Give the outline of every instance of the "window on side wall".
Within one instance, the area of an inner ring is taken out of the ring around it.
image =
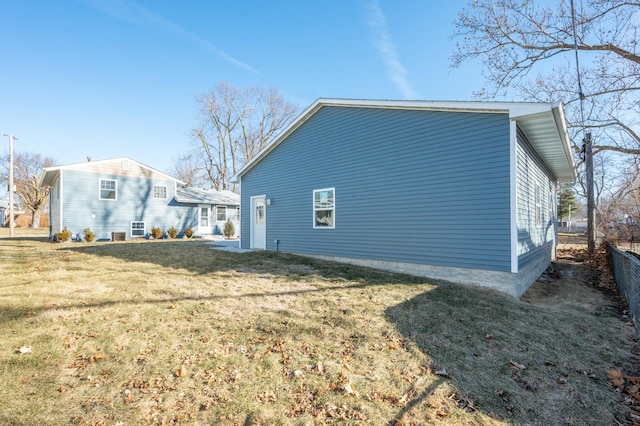
[[[100,179],[100,183],[99,198],[101,200],[117,200],[117,181],[109,179]]]
[[[156,199],[166,199],[166,187],[164,186],[154,186],[153,191],[153,197]]]
[[[139,237],[144,237],[145,235],[145,222],[143,221],[132,221],[131,224],[131,232],[130,234],[132,238]]]
[[[326,189],[313,190],[313,202],[314,228],[325,229],[331,229],[335,228],[335,188],[326,188]]]
[[[226,223],[227,217],[227,213],[226,206],[217,206],[216,209],[216,216],[217,221],[225,221]]]
[[[535,220],[536,226],[541,226],[542,224],[542,220],[541,215],[542,211],[541,202],[541,188],[539,184],[535,184]]]

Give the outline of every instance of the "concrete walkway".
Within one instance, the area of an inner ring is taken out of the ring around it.
[[[214,241],[209,244],[212,249],[238,253],[243,253],[250,252],[251,250],[239,248],[239,240],[220,240],[218,241]]]

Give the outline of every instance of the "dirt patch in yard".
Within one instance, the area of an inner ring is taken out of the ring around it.
[[[599,286],[601,278],[607,279],[606,275],[608,271],[600,271],[592,266],[587,256],[586,249],[562,248],[557,251],[557,258],[528,290],[521,298],[522,301],[533,304],[557,305],[578,303],[595,307],[601,307],[603,291],[606,287]],[[608,301],[618,303],[613,292],[609,291],[607,295]]]
[[[631,413],[624,424],[640,425],[640,349],[637,344],[638,340],[638,332],[629,314],[627,302],[617,289],[613,275],[608,265],[604,246],[600,247],[593,257],[589,258],[586,245],[574,240],[569,241],[565,239],[565,244],[560,244],[557,254],[557,258],[520,299],[526,303],[556,308],[560,310],[577,308],[601,317],[617,317],[629,327],[629,337],[634,343],[631,347],[630,359],[635,367],[632,371],[622,372],[615,368],[607,371],[608,383],[612,390],[622,395],[626,404],[630,407]]]

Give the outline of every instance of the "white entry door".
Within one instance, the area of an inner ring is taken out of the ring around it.
[[[198,235],[208,235],[212,234],[212,226],[211,213],[211,209],[209,205],[204,205],[200,204],[198,210]]]
[[[250,233],[251,237],[250,248],[255,249],[266,249],[266,196],[256,196],[251,198],[251,226]]]

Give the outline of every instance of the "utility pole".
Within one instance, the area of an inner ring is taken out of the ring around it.
[[[591,132],[587,132],[583,141],[584,145],[584,155],[587,191],[587,246],[589,255],[595,254],[596,244],[595,213],[594,185],[593,178],[593,163],[592,140]]]
[[[4,135],[9,137],[9,229],[9,236],[14,238],[14,229],[15,225],[14,220],[14,177],[13,154],[13,141],[18,139],[11,134],[7,135]]]

